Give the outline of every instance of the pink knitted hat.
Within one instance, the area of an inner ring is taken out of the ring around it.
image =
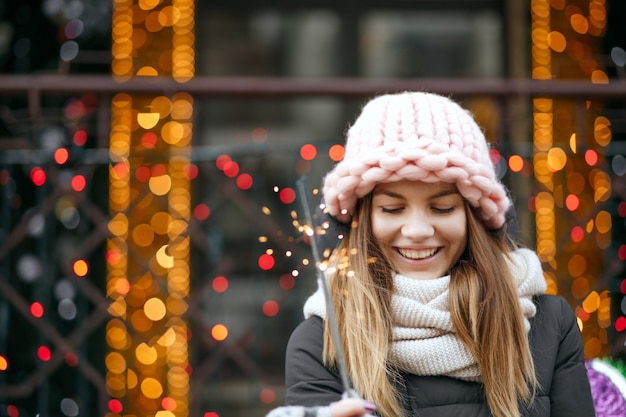
[[[478,208],[482,219],[489,228],[497,229],[504,224],[506,210],[511,204],[504,187],[496,176],[489,154],[489,147],[481,130],[468,111],[446,97],[423,92],[405,92],[397,94],[382,95],[368,102],[355,122],[348,131],[344,158],[325,176],[323,188],[324,199],[330,215],[344,221],[350,221],[357,200],[372,191],[377,183],[404,180],[418,180],[428,182],[442,181],[456,184],[459,191],[470,204]]]

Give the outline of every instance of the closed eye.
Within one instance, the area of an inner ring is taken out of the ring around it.
[[[433,207],[432,210],[436,213],[443,214],[452,213],[455,209],[455,207],[453,206],[451,207],[444,207],[446,208],[440,207]]]
[[[381,211],[384,213],[388,213],[392,214],[401,212],[404,209],[401,207],[395,208],[381,207]]]

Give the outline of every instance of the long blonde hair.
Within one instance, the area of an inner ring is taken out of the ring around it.
[[[452,319],[457,335],[479,364],[487,402],[494,417],[515,417],[520,415],[519,407],[532,402],[537,385],[536,377],[516,288],[504,256],[512,248],[512,244],[500,234],[487,230],[479,219],[473,208],[466,203],[465,208],[467,218],[468,238],[466,251],[450,272],[449,304]],[[374,402],[383,417],[405,416],[397,385],[402,383],[399,374],[387,360],[391,339],[392,322],[390,308],[393,289],[392,269],[372,235],[370,222],[371,194],[359,200],[350,232],[331,256],[328,267],[329,284],[350,377],[355,389],[368,400]],[[330,365],[336,365],[336,352],[326,323],[324,342],[324,361]]]

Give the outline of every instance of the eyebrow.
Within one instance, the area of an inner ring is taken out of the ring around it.
[[[426,197],[431,200],[455,194],[461,194],[457,189],[452,189],[448,190],[443,190]],[[386,190],[382,190],[380,191],[374,191],[373,195],[380,195],[380,194],[399,199],[403,199],[407,198],[403,195],[392,191]]]

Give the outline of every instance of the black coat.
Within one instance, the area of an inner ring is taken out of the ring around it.
[[[529,417],[595,417],[595,412],[588,377],[584,363],[582,340],[573,310],[561,296],[542,295],[536,297],[537,313],[531,320],[529,338],[537,376],[540,386],[532,408],[522,415]],[[323,321],[318,317],[310,317],[299,325],[292,334],[287,347],[286,362],[286,405],[302,405],[307,406],[326,405],[340,399],[343,390],[337,370],[325,368],[322,361],[323,337]],[[491,416],[484,398],[482,384],[441,376],[421,376],[405,374],[405,387],[400,387],[406,399],[405,404],[409,416],[430,417],[487,417]]]

